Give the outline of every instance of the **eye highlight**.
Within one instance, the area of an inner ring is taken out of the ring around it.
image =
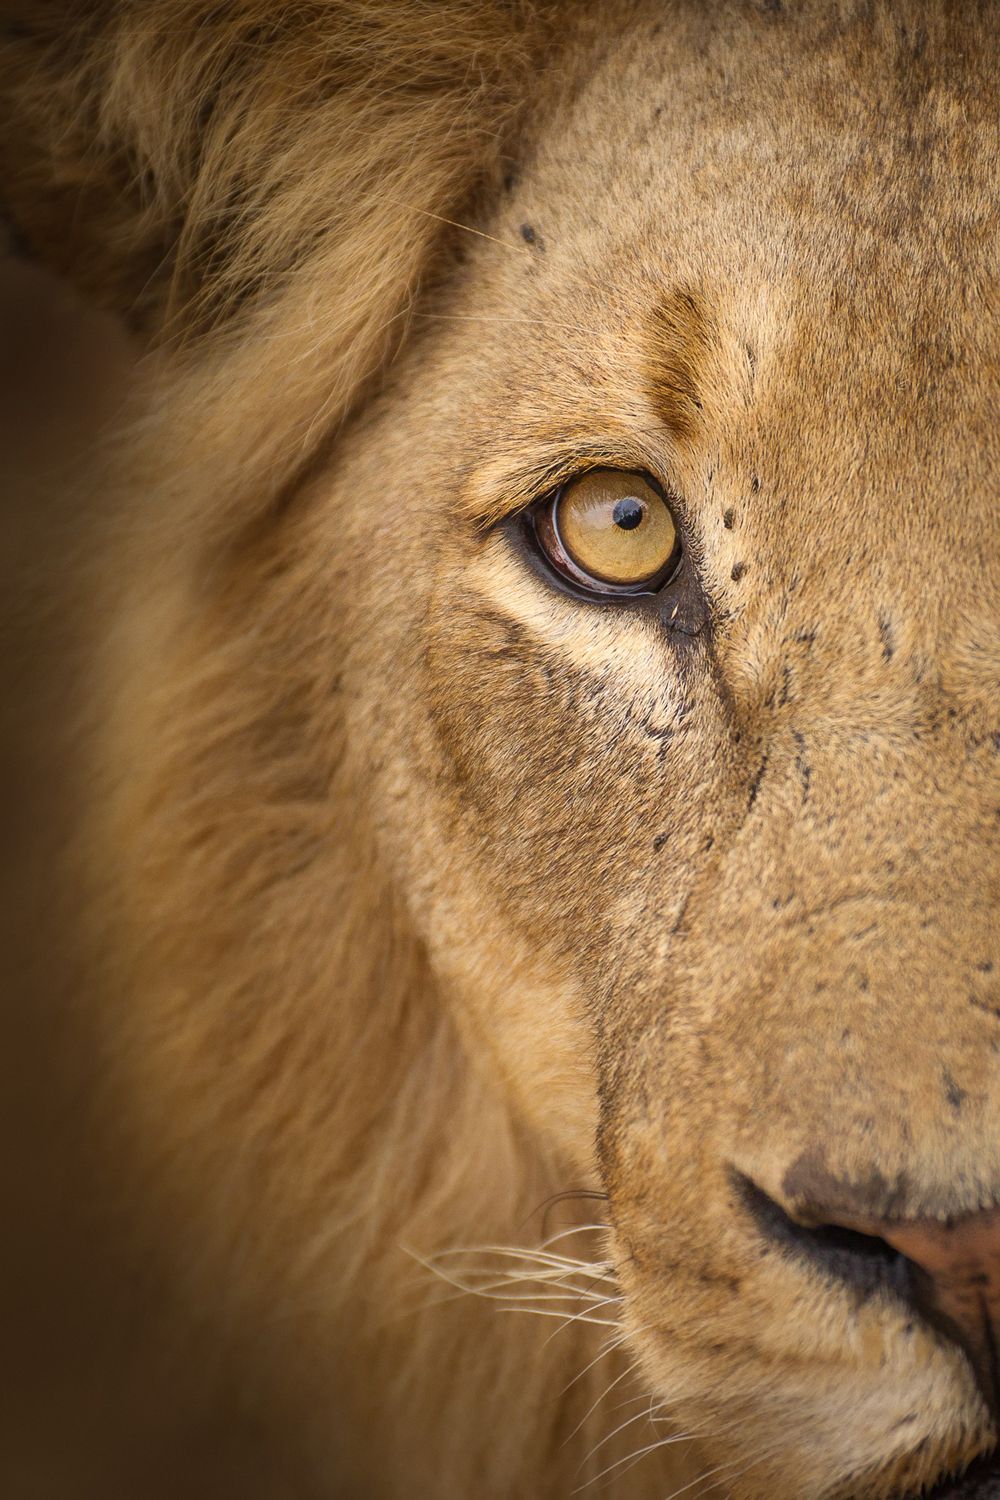
[[[672,577],[679,563],[681,551],[679,531],[664,496],[642,474],[597,468],[562,486],[533,509],[531,519],[538,546],[556,572],[593,595],[606,596],[654,592]]]

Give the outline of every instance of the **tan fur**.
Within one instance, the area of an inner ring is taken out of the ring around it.
[[[98,1127],[114,1145],[125,1264],[156,1263],[165,1329],[149,1334],[150,1403],[239,1414],[268,1460],[261,1495],[556,1497],[667,1435],[686,1436],[607,1476],[621,1497],[724,1493],[732,1500],[895,1500],[996,1438],[961,1354],[886,1298],[864,1301],[764,1243],[731,1187],[734,1167],[796,1213],[796,1165],[888,1185],[896,1214],[959,1215],[1000,1197],[996,936],[997,681],[996,40],[988,6],[644,3],[590,6],[152,2],[26,9],[4,44],[4,195],[26,245],[143,326],[151,348],[132,426],[107,462],[99,522],[84,559],[102,632],[79,757],[90,787],[78,846],[88,1027],[99,1041]],[[680,497],[694,585],[675,616],[587,605],[552,588],[523,557],[510,516],[565,476],[594,463],[652,471]],[[566,1210],[562,1263],[505,1255],[547,1239],[538,1206],[573,1188],[608,1194]],[[579,1319],[511,1316],[485,1294],[440,1303],[443,1279]]]

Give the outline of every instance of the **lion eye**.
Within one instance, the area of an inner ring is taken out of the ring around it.
[[[599,468],[563,486],[539,505],[533,513],[534,530],[541,550],[558,573],[591,592],[604,595],[651,592],[666,582],[676,569],[680,556],[680,541],[677,527],[664,497],[640,474]]]

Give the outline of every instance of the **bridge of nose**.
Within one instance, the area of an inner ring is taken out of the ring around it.
[[[791,1201],[784,1179],[793,1163],[819,1153],[831,1178],[841,1182],[883,1182],[882,1200],[840,1207],[877,1221],[968,1214],[1000,1192],[1000,952],[990,915],[998,888],[995,837],[996,757],[991,745],[965,747],[965,728],[948,727],[925,741],[873,732],[869,739],[827,719],[822,733],[802,715],[804,743],[770,755],[731,844],[689,902],[672,954],[678,968],[691,977],[688,1004],[702,1054],[696,1087],[712,1100],[714,1150],[784,1205]]]

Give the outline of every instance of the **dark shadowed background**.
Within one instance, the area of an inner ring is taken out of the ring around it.
[[[3,857],[0,861],[3,1006],[0,1018],[0,1278],[4,1355],[0,1399],[0,1495],[18,1500],[135,1500],[252,1493],[245,1458],[205,1429],[205,1411],[161,1430],[157,1402],[142,1360],[157,1302],[155,1272],[123,1256],[112,1191],[115,1174],[113,1133],[92,1118],[103,1043],[80,1000],[77,898],[65,852],[72,838],[82,766],[73,729],[88,690],[89,641],[96,623],[81,579],[100,491],[80,502],[102,436],[121,408],[135,363],[128,338],[113,320],[85,308],[58,282],[16,258],[0,259],[0,619],[0,785],[3,797]]]

